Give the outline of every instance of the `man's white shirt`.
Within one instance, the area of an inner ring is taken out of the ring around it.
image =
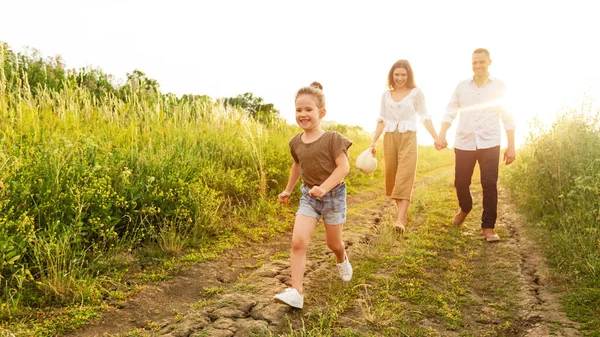
[[[442,121],[452,124],[457,115],[460,114],[455,139],[454,147],[461,150],[473,151],[477,149],[484,149],[501,145],[501,132],[500,121],[502,121],[505,130],[515,130],[516,126],[514,118],[511,112],[507,110],[504,102],[506,86],[504,82],[492,76],[488,76],[483,85],[478,88],[473,78],[462,81],[457,86],[446,109]]]

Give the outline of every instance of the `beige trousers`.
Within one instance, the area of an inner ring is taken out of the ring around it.
[[[417,149],[417,141],[416,132],[409,131],[401,133],[397,130],[393,132],[385,132],[384,137],[383,148],[384,152],[385,172],[386,195],[393,199],[404,200],[410,200],[411,198],[416,171],[418,150]]]

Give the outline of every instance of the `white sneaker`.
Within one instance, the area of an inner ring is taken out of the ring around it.
[[[352,279],[353,269],[348,259],[347,255],[345,255],[345,259],[344,262],[337,264],[338,269],[339,271],[340,277],[343,281],[348,282]]]
[[[285,304],[295,308],[302,309],[303,307],[303,296],[299,294],[299,292],[294,288],[286,288],[283,292],[278,294],[274,296],[274,301]]]

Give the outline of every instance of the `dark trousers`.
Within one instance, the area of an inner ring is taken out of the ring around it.
[[[497,191],[497,186],[500,155],[500,146],[489,148],[472,151],[459,150],[455,148],[455,186],[460,208],[462,211],[467,213],[471,211],[473,203],[470,188],[471,180],[476,163],[479,163],[480,171],[481,183],[483,191],[483,212],[481,220],[481,228],[494,228],[497,217],[497,202],[498,198]]]

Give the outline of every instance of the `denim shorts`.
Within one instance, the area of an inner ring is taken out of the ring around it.
[[[302,215],[315,218],[318,220],[322,217],[326,225],[337,225],[344,224],[346,220],[346,185],[343,181],[342,183],[327,193],[321,198],[316,198],[309,195],[308,193],[310,189],[304,184],[301,185],[301,189],[302,195],[300,201],[300,205],[296,215]]]

